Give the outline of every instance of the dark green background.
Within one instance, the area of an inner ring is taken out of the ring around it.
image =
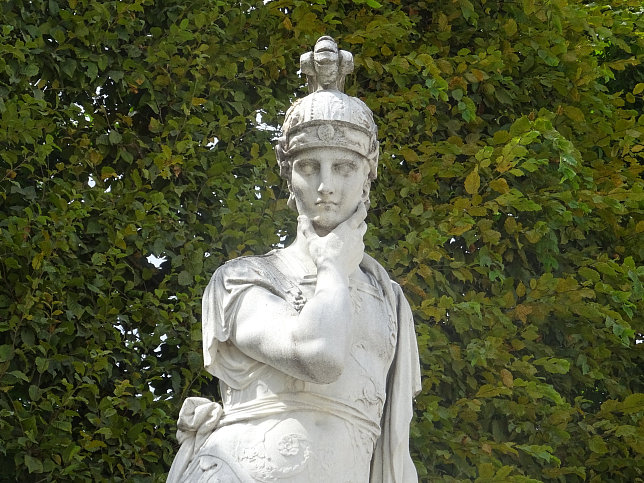
[[[362,98],[375,113],[382,149],[379,177],[373,187],[366,248],[401,283],[414,310],[424,379],[411,432],[411,447],[422,481],[643,481],[644,413],[642,338],[644,228],[642,166],[644,147],[643,90],[644,28],[639,0],[584,2],[571,0],[303,1],[48,1],[2,1],[0,18],[0,468],[9,481],[163,481],[176,450],[175,421],[183,398],[215,391],[201,364],[200,297],[211,273],[228,258],[264,252],[294,234],[295,216],[286,208],[286,186],[279,178],[272,148],[274,131],[293,99],[306,93],[297,73],[299,57],[324,33],[355,55],[356,73],[347,80],[347,93]],[[147,262],[150,253],[166,259],[159,269]]]

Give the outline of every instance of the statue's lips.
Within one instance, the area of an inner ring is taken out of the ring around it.
[[[332,201],[317,201],[315,204],[320,207],[329,209],[327,208],[336,207],[337,205],[338,204]]]

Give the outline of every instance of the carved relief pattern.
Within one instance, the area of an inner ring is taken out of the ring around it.
[[[362,355],[366,350],[363,342],[357,342],[352,346],[351,355],[353,359],[361,369],[360,379],[360,383],[354,386],[354,390],[353,399],[361,404],[366,411],[376,406],[378,415],[381,414],[385,399],[384,392],[384,388],[379,388],[373,376],[370,376],[363,363],[367,363]]]
[[[241,483],[242,481],[232,468],[221,458],[213,455],[205,454],[197,458],[190,466],[185,475],[184,482],[201,483]]]
[[[290,433],[283,436],[277,443],[277,451],[284,457],[278,464],[272,458],[266,454],[266,450],[264,445],[258,445],[251,447],[247,447],[242,449],[237,459],[247,467],[250,473],[257,481],[268,482],[280,479],[291,477],[299,473],[304,469],[312,454],[310,442],[302,435],[294,433]]]

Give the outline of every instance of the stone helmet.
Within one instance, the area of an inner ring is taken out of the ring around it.
[[[344,77],[353,70],[353,57],[350,52],[339,50],[335,41],[330,37],[324,36],[319,38],[313,51],[303,54],[300,60],[301,70],[307,77],[309,95],[296,101],[287,111],[282,128],[282,135],[278,140],[275,150],[280,169],[280,175],[288,181],[290,190],[291,166],[292,155],[310,148],[334,146],[354,151],[365,157],[369,165],[369,181],[375,180],[377,173],[377,165],[379,153],[379,143],[377,139],[377,129],[371,110],[359,99],[345,94],[342,90],[344,86]],[[293,202],[289,198],[289,206]]]

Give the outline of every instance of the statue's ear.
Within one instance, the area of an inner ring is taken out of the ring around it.
[[[371,184],[371,180],[368,176],[363,184],[361,200],[367,204],[369,201],[370,190]]]
[[[285,138],[281,136],[278,141],[274,148],[277,161],[280,171],[280,176],[286,179],[290,179],[290,165],[283,147],[285,143]]]
[[[371,182],[377,178],[377,172],[379,156],[379,141],[373,140],[370,152],[367,157],[368,158],[371,170],[370,175]]]
[[[275,147],[275,151],[277,160],[280,170],[280,176],[285,179],[286,179],[289,192],[289,197],[287,201],[287,206],[297,212],[297,208],[291,182],[291,167],[289,161],[283,148],[285,141],[285,137],[280,137]]]
[[[296,202],[293,190],[292,189],[291,182],[290,178],[288,179],[287,180],[287,184],[289,192],[289,197],[287,201],[287,206],[292,210],[296,212],[298,211]]]
[[[296,201],[293,193],[291,191],[289,194],[289,197],[287,201],[287,207],[296,212],[298,211]]]

